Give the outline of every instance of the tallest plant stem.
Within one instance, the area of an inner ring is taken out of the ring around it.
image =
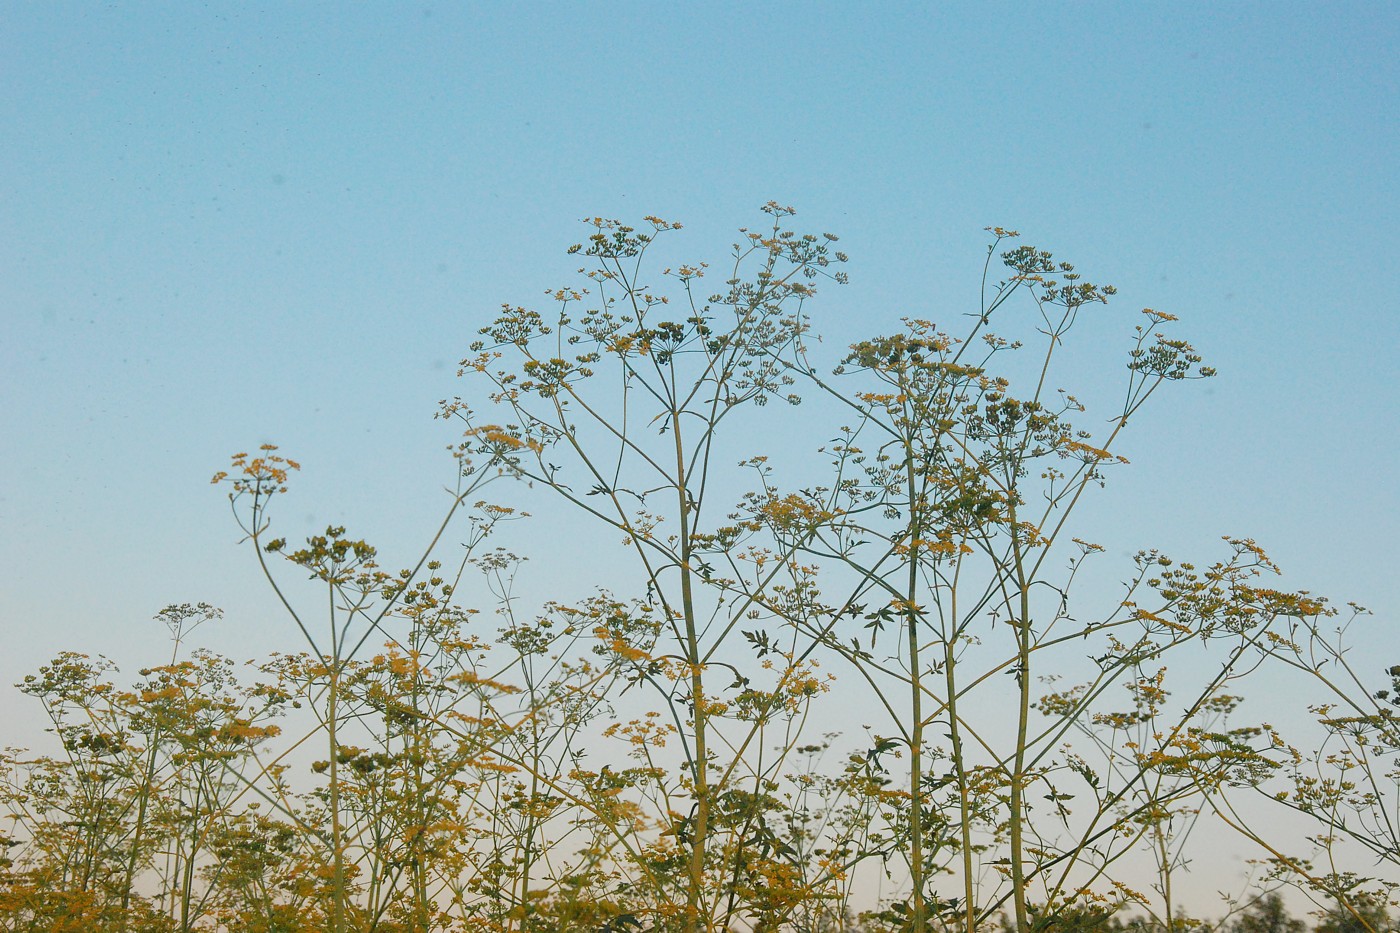
[[[922,701],[917,602],[918,588],[918,552],[922,531],[922,505],[918,500],[919,494],[912,444],[906,444],[905,469],[909,495],[911,523],[907,589],[905,595],[905,612],[910,670],[912,732],[909,738],[911,758],[910,795],[910,830],[911,838],[910,859],[912,891],[912,933],[926,933],[928,921],[925,900],[925,884],[923,840],[924,832],[923,822],[924,806],[922,775],[922,751],[924,724]]]
[[[676,462],[676,484],[679,508],[680,556],[679,565],[683,621],[685,626],[694,726],[694,760],[692,768],[696,806],[692,835],[687,896],[686,933],[701,933],[701,902],[704,889],[704,875],[709,812],[707,730],[708,709],[705,698],[698,629],[696,619],[690,562],[692,550],[689,516],[690,502],[679,411],[673,409],[671,426],[675,444]]]
[[[331,641],[332,648],[327,711],[327,735],[329,747],[329,806],[331,818],[333,864],[331,933],[343,933],[345,926],[345,911],[346,893],[343,836],[341,817],[338,773],[339,757],[337,732],[339,676],[341,671],[340,658],[340,646],[335,623],[334,586],[330,591]]]
[[[1010,791],[1009,828],[1010,855],[1014,906],[1018,933],[1029,933],[1030,927],[1025,888],[1024,842],[1023,831],[1025,768],[1031,698],[1029,668],[1030,664],[1031,632],[1029,594],[1014,498],[1009,503],[1008,515],[1012,532],[1012,549],[1018,598],[1017,617],[1014,623],[1017,642],[1018,715],[1016,744]]]

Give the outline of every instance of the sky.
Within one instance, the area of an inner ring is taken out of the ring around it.
[[[1361,647],[1388,664],[1400,661],[1396,561],[1399,326],[1394,308],[1400,217],[1400,9],[1389,3],[998,4],[180,4],[10,3],[0,18],[0,502],[0,702],[18,745],[40,726],[32,702],[8,687],[62,649],[109,655],[126,669],[160,660],[166,632],[150,618],[167,603],[209,601],[229,613],[200,643],[243,657],[295,644],[210,477],[235,452],[273,441],[305,465],[281,513],[293,538],[337,522],[399,554],[426,540],[446,501],[452,434],[432,417],[439,399],[461,393],[455,364],[502,303],[527,304],[572,279],[581,218],[660,216],[686,224],[674,242],[687,256],[718,261],[769,199],[796,206],[799,228],[840,234],[851,282],[813,304],[814,325],[834,346],[894,329],[903,315],[948,320],[975,303],[988,225],[1006,226],[1117,289],[1118,334],[1141,306],[1170,312],[1220,376],[1174,392],[1124,448],[1134,463],[1085,514],[1088,536],[1122,555],[1146,546],[1213,560],[1226,533],[1258,538],[1297,586],[1375,610]],[[550,570],[567,583],[587,582],[587,562]]]

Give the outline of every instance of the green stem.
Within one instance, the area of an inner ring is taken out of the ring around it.
[[[1014,493],[1008,500],[1008,514],[1012,538],[1013,563],[1018,596],[1017,617],[1013,622],[1016,633],[1018,665],[1018,716],[1016,744],[1010,791],[1009,836],[1014,908],[1018,933],[1029,933],[1030,927],[1025,887],[1024,797],[1025,771],[1031,697],[1030,672],[1031,629],[1028,582],[1026,578],[1020,534],[1017,521]]]
[[[919,500],[912,442],[906,440],[905,469],[909,497],[910,531],[907,588],[905,595],[905,611],[910,669],[912,731],[910,737],[911,763],[910,787],[911,879],[913,888],[912,907],[912,933],[927,933],[928,923],[924,893],[926,883],[923,844],[923,816],[925,803],[922,780],[922,753],[924,722],[922,707],[923,692],[921,681],[917,603],[918,587],[918,554],[922,523],[922,504]]]
[[[949,729],[951,764],[956,778],[959,797],[959,826],[963,880],[964,933],[973,933],[976,926],[974,855],[971,835],[970,792],[962,741],[962,726],[957,708],[958,696],[956,676],[957,617],[956,584],[951,589],[951,615],[953,623],[944,642],[945,687],[947,698],[946,708],[949,720]]]
[[[327,724],[329,751],[329,806],[332,824],[333,873],[331,933],[343,933],[345,916],[345,886],[344,859],[340,805],[340,792],[338,776],[338,749],[337,728],[340,663],[339,658],[340,642],[337,636],[335,622],[334,589],[329,587],[332,651],[327,702]]]
[[[694,759],[692,767],[696,805],[690,853],[686,917],[686,933],[698,933],[702,930],[700,912],[704,888],[704,873],[710,807],[708,779],[707,725],[708,713],[705,697],[703,672],[690,565],[692,550],[686,468],[679,410],[672,408],[671,417],[676,459],[676,485],[679,506],[680,574],[682,605],[694,724]]]

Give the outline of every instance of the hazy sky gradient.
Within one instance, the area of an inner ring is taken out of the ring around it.
[[[207,600],[230,614],[196,641],[243,657],[297,646],[209,478],[233,452],[273,440],[307,467],[281,513],[292,538],[341,522],[385,547],[391,567],[428,536],[451,477],[450,432],[431,419],[437,400],[459,392],[455,363],[502,302],[529,304],[571,279],[580,217],[658,215],[687,224],[670,249],[715,261],[769,198],[798,207],[797,228],[841,234],[852,284],[825,291],[812,308],[817,329],[837,344],[893,329],[902,315],[948,320],[973,306],[988,224],[1009,226],[1121,291],[1105,333],[1125,335],[1143,305],[1171,312],[1221,376],[1170,394],[1126,444],[1134,464],[1084,516],[1083,532],[1118,555],[1150,546],[1209,561],[1222,534],[1254,535],[1290,573],[1287,582],[1377,610],[1365,647],[1382,663],[1397,663],[1397,310],[1400,9],[1393,4],[695,4],[289,5],[11,3],[0,14],[0,411],[1,702],[10,723],[38,723],[33,703],[7,686],[63,648],[108,654],[130,668],[162,658],[165,631],[148,619],[168,602]],[[555,567],[536,579],[585,586],[588,565]]]

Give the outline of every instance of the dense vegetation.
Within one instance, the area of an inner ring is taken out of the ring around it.
[[[384,570],[374,547],[336,526],[297,545],[274,534],[275,505],[299,465],[270,446],[236,456],[220,483],[300,642],[252,667],[190,647],[193,631],[221,614],[206,604],[167,607],[171,657],[124,683],[104,660],[66,652],[20,685],[52,720],[53,749],[4,753],[0,928],[7,931],[552,931],[1224,929],[1237,933],[1299,933],[1277,891],[1313,899],[1318,933],[1390,930],[1400,844],[1399,667],[1352,660],[1342,634],[1366,613],[1267,585],[1276,568],[1253,540],[1231,539],[1203,563],[1139,552],[1106,607],[1077,596],[1086,567],[1108,557],[1071,522],[1077,506],[1126,462],[1116,451],[1161,389],[1212,374],[1166,313],[1147,309],[1121,335],[1094,312],[1115,294],[1005,230],[991,230],[980,307],[948,315],[959,331],[917,319],[853,345],[837,367],[819,363],[806,309],[819,284],[844,282],[835,237],[787,231],[791,210],[770,203],[765,230],[744,232],[725,271],[678,263],[652,282],[647,250],[680,225],[592,220],[578,284],[551,291],[551,313],[507,305],[461,364],[471,390],[439,411],[461,425],[457,485],[441,531],[403,571]],[[521,560],[498,545],[503,530],[549,499],[597,526],[573,559],[606,573],[609,585],[576,600],[517,585]],[[1193,846],[1227,841],[1258,861],[1254,888],[1209,917],[1184,909],[1175,891]],[[1056,382],[1068,336],[1086,325],[1126,344],[1116,405],[1094,413]],[[1265,672],[1303,685],[1263,723],[1245,716],[1243,684]],[[868,709],[869,733],[836,735],[823,727],[836,705]],[[813,439],[801,467],[785,461],[772,438],[796,424]]]

